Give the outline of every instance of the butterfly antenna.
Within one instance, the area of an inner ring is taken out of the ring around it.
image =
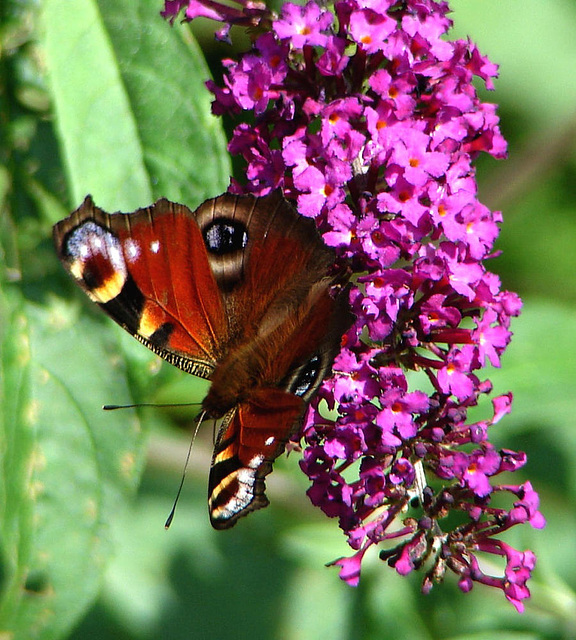
[[[202,411],[197,418],[197,422],[195,430],[190,442],[179,487],[170,513],[165,523],[165,529],[169,528],[175,515],[175,511],[184,483],[192,449],[194,443],[200,426],[205,417],[206,411]]]
[[[175,407],[198,406],[202,403],[165,403],[161,404],[149,403],[140,403],[124,405],[103,405],[102,410],[106,411],[110,411],[120,409],[136,408],[147,407],[162,408]]]

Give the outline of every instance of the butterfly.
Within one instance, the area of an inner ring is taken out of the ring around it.
[[[329,375],[343,335],[352,324],[343,271],[334,268],[335,252],[323,243],[312,220],[300,216],[278,191],[263,197],[224,194],[201,204],[195,211],[163,199],[131,214],[107,213],[95,206],[90,196],[69,217],[54,226],[54,242],[62,264],[91,299],[140,342],[178,369],[212,381],[202,406],[206,418],[223,419],[216,437],[208,484],[208,501],[211,524],[217,529],[231,528],[241,516],[268,505],[264,477],[272,471],[272,464],[301,425],[307,406],[323,380]]]

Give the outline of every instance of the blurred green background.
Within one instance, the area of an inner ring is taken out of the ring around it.
[[[164,365],[95,310],[65,277],[51,245],[51,226],[90,193],[103,208],[128,211],[163,196],[193,205],[226,189],[230,168],[219,123],[209,117],[209,96],[202,86],[208,67],[185,26],[169,27],[158,15],[162,3],[149,0],[4,0],[0,6],[0,349],[0,638],[146,639],[154,638],[314,640],[430,639],[576,639],[576,417],[576,4],[571,0],[453,0],[454,37],[470,36],[501,68],[495,92],[483,92],[484,99],[498,103],[502,129],[509,142],[510,159],[501,163],[485,157],[478,163],[481,200],[504,213],[498,256],[487,266],[524,299],[524,314],[512,324],[515,336],[499,370],[489,373],[497,392],[514,391],[514,411],[495,427],[492,436],[498,446],[527,451],[530,460],[514,481],[530,479],[540,493],[548,527],[541,532],[522,527],[505,538],[517,548],[533,548],[539,557],[525,614],[519,616],[499,592],[476,586],[471,594],[460,594],[452,575],[426,598],[419,593],[419,575],[400,578],[374,557],[367,558],[359,588],[346,587],[325,563],[349,552],[338,528],[309,505],[295,455],[278,460],[268,483],[271,506],[224,532],[213,531],[208,524],[205,494],[213,433],[207,424],[198,437],[176,519],[168,533],[162,528],[177,488],[190,437],[193,408],[102,413],[104,403],[200,401],[206,385]],[[206,21],[193,29],[214,74],[231,49],[214,41]]]

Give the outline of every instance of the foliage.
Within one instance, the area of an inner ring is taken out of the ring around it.
[[[508,163],[485,163],[481,196],[493,208],[505,208],[500,247],[505,252],[491,267],[501,272],[506,288],[519,291],[526,304],[501,369],[490,375],[498,393],[515,392],[514,411],[500,424],[498,445],[528,451],[527,475],[540,493],[548,528],[525,539],[509,539],[510,544],[537,549],[539,560],[526,613],[518,617],[499,597],[476,590],[466,597],[449,583],[422,597],[416,583],[366,568],[358,590],[339,583],[336,572],[321,565],[346,553],[335,528],[320,522],[304,497],[306,486],[293,457],[278,462],[270,483],[271,507],[224,533],[210,531],[204,502],[211,435],[208,429],[198,438],[184,497],[171,530],[166,535],[162,527],[175,491],[189,438],[172,425],[190,426],[189,411],[101,413],[101,404],[140,401],[190,401],[202,396],[194,382],[167,368],[158,371],[155,359],[90,308],[63,275],[50,243],[50,226],[90,193],[103,208],[131,210],[161,196],[194,205],[226,188],[230,171],[221,132],[209,114],[209,98],[202,85],[208,71],[192,38],[184,28],[172,28],[160,19],[154,1],[77,0],[72,7],[62,0],[7,0],[0,7],[0,235],[2,287],[0,294],[0,635],[16,638],[203,638],[525,638],[572,638],[576,633],[576,570],[574,562],[576,420],[574,315],[576,304],[573,249],[576,239],[573,187],[576,172],[570,92],[561,64],[574,55],[575,8],[568,0],[548,2],[545,20],[535,4],[525,3],[520,24],[517,7],[494,0],[455,7],[454,21],[502,66],[496,96],[512,151]],[[147,468],[137,497],[133,498],[146,455],[142,426],[152,434]]]

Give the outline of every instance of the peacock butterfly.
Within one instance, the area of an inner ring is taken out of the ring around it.
[[[352,323],[341,271],[334,271],[334,252],[323,243],[312,220],[301,217],[277,191],[266,197],[223,195],[206,201],[194,211],[164,199],[130,214],[108,214],[95,206],[90,196],[69,217],[54,226],[54,240],[61,263],[94,302],[140,342],[179,369],[212,381],[202,406],[207,417],[223,420],[216,438],[209,480],[208,499],[211,524],[218,529],[232,527],[239,517],[267,505],[264,479],[289,439],[300,427],[308,403],[324,378],[328,376],[342,336]]]

